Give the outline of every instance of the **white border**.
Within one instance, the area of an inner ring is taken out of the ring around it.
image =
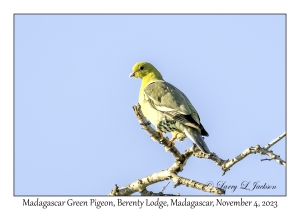
[[[246,197],[247,200],[278,200],[280,206],[276,209],[282,209],[288,206],[292,207],[297,205],[298,193],[296,176],[298,171],[297,156],[297,145],[300,141],[297,137],[300,130],[296,120],[300,118],[298,110],[300,106],[298,101],[299,95],[299,52],[299,27],[300,23],[299,12],[297,1],[284,1],[274,0],[260,1],[256,0],[248,1],[234,0],[186,1],[180,1],[176,0],[170,1],[160,1],[156,0],[148,1],[117,0],[87,1],[70,1],[54,0],[50,1],[30,0],[25,1],[17,0],[1,0],[0,7],[0,24],[1,28],[0,39],[0,113],[0,164],[1,168],[0,173],[0,209],[18,209],[22,208],[22,197],[14,197],[13,194],[13,14],[16,13],[287,13],[287,65],[288,69],[287,74],[287,116],[288,156],[287,160],[288,166],[288,197],[275,197],[271,198],[265,197]],[[42,200],[65,200],[70,199],[67,197],[43,197]],[[224,197],[223,200],[237,200],[237,197]],[[214,200],[217,198],[211,197],[201,197],[206,200]],[[108,200],[112,198],[101,197],[101,200]],[[78,207],[65,207],[60,209],[76,208]],[[89,200],[88,196],[81,200]],[[127,207],[125,209],[139,209]],[[76,196],[74,199],[81,199]],[[30,206],[25,209],[32,209]],[[32,207],[36,209],[41,207]]]

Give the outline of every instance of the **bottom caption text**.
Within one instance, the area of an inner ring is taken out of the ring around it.
[[[88,199],[84,200],[76,199],[69,199],[58,201],[50,200],[46,200],[38,198],[34,199],[23,199],[23,206],[33,206],[40,207],[46,209],[49,207],[61,207],[65,206],[78,207],[88,207],[86,206],[94,207],[98,209],[102,208],[123,207],[133,207],[141,209],[145,207],[152,207],[160,209],[177,206],[179,207],[183,207],[185,206],[194,209],[198,207],[210,207],[221,206],[228,207],[233,206],[248,207],[263,208],[261,207],[277,208],[278,204],[276,200],[257,201],[243,198],[235,199],[231,199],[231,200],[219,198],[211,200],[207,200],[200,198],[178,198],[164,199],[160,198],[152,199],[137,199],[132,201],[124,199],[101,200],[99,199]]]

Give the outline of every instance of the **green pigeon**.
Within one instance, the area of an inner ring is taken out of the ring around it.
[[[200,121],[200,118],[196,110],[184,93],[174,86],[164,80],[160,72],[151,64],[147,62],[137,62],[133,67],[130,77],[141,78],[142,82],[139,95],[139,102],[142,111],[146,118],[154,124],[160,133],[172,132],[172,144],[175,139],[182,140],[186,137],[190,138],[199,148],[202,152],[209,153],[210,152],[204,140],[203,136],[209,136]]]

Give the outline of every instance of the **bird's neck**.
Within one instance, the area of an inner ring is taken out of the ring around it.
[[[157,80],[163,80],[163,78],[161,74],[157,71],[158,72],[152,72],[148,74],[142,78],[142,86],[143,88],[147,86],[150,83]]]

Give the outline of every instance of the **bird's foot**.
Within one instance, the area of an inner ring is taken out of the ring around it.
[[[174,146],[175,144],[175,142],[174,142],[176,139],[177,135],[175,135],[175,137],[174,135],[170,141],[171,145],[170,143],[170,146],[166,146],[165,148],[166,152],[170,150],[170,148]]]
[[[174,137],[172,137],[171,141],[170,139],[171,145],[171,147],[175,145],[175,142],[174,141],[176,140],[176,136]]]

